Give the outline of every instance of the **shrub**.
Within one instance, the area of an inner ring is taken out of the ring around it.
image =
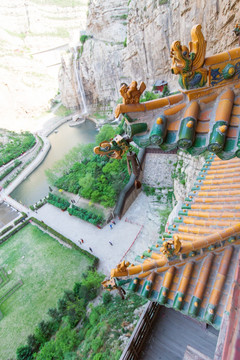
[[[0,180],[1,180],[5,177],[11,172],[18,166],[22,163],[21,161],[17,160],[14,162],[14,165],[5,170],[0,176]]]
[[[67,209],[67,210],[69,213],[70,214],[80,218],[83,220],[87,221],[95,225],[103,223],[104,219],[101,215],[98,215],[91,211],[87,209],[81,208],[74,205],[72,205],[72,207]]]
[[[13,228],[13,225],[11,225],[3,229],[0,233],[0,235],[3,235],[4,234]]]
[[[97,353],[93,358],[93,360],[103,360],[102,354],[101,353]]]
[[[46,321],[42,320],[38,325],[35,331],[37,340],[38,340],[40,344],[43,344],[50,339],[51,335],[54,333],[54,329],[53,324],[51,321]]]
[[[15,228],[10,232],[6,235],[0,239],[0,244],[7,240],[9,238],[16,233],[30,222],[26,221],[25,221],[17,227]]]
[[[143,187],[142,188],[145,193],[147,196],[152,195],[156,194],[155,193],[155,190],[157,190],[153,187],[148,186],[150,185],[143,184]]]
[[[80,37],[80,41],[82,44],[83,45],[86,41],[86,40],[90,38],[90,36],[88,35],[81,35]]]
[[[65,210],[69,207],[70,203],[66,200],[59,196],[57,196],[51,193],[49,193],[48,197],[47,202],[63,210]]]
[[[102,299],[103,297],[103,304],[106,305],[111,301],[112,297],[111,293],[109,291],[105,291],[103,294]]]
[[[12,160],[15,159],[28,150],[34,146],[36,142],[34,135],[28,132],[20,133],[22,134],[17,134],[13,132],[11,132],[10,134],[9,132],[9,137],[10,141],[0,149],[0,166],[6,164]]]
[[[23,216],[18,219],[14,221],[14,225],[17,225],[18,224],[24,220],[25,220],[25,216]]]
[[[32,348],[30,346],[26,345],[27,346],[21,346],[18,348],[17,349],[17,360],[31,360],[33,359],[32,352]]]
[[[64,299],[59,299],[57,304],[59,313],[62,315],[65,315],[66,314],[67,304],[66,300]]]
[[[32,353],[37,352],[39,350],[40,344],[37,339],[35,335],[29,335],[27,338],[27,345],[32,349]]]
[[[56,308],[49,308],[47,313],[48,313],[49,316],[54,320],[59,321],[61,320],[61,316],[59,312]]]

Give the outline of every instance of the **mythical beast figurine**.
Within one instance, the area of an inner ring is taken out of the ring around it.
[[[130,147],[128,138],[126,139],[119,135],[116,135],[114,138],[109,141],[106,140],[102,142],[98,146],[94,148],[94,153],[98,155],[104,156],[104,155],[110,158],[117,159],[122,159],[123,154],[127,151],[128,151]]]
[[[180,41],[174,41],[172,44],[171,49],[172,65],[171,70],[173,74],[179,74],[179,82],[180,86],[184,89],[192,89],[202,87],[206,84],[207,80],[207,70],[202,67],[204,63],[206,48],[206,42],[203,36],[201,29],[201,25],[197,25],[192,28],[191,33],[192,40],[189,44],[189,49],[186,45],[181,45]]]
[[[146,88],[146,86],[144,82],[141,82],[139,89],[137,89],[137,82],[133,80],[129,86],[127,84],[123,83],[120,89],[120,94],[122,95],[123,99],[123,104],[135,104],[139,103],[140,97]]]

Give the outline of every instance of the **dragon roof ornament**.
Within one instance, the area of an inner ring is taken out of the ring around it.
[[[181,41],[174,41],[172,44],[171,49],[172,65],[171,70],[173,74],[179,74],[179,82],[180,86],[184,89],[189,89],[201,87],[205,85],[207,81],[207,70],[202,67],[204,63],[206,51],[206,46],[207,42],[205,40],[201,30],[201,25],[198,24],[192,28],[191,33],[192,40],[189,44],[189,49],[186,45],[181,45]]]

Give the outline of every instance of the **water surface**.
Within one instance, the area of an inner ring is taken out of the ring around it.
[[[11,194],[14,199],[28,206],[32,205],[48,194],[49,190],[49,186],[46,179],[45,170],[51,168],[55,162],[61,159],[74,147],[80,144],[85,144],[95,142],[95,137],[97,133],[94,123],[86,119],[86,122],[81,125],[74,127],[69,127],[67,122],[57,129],[58,133],[52,133],[48,138],[51,144],[51,148],[45,159],[35,171],[26,178]]]

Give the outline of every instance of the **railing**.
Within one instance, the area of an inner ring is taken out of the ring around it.
[[[129,181],[126,185],[121,192],[117,201],[117,203],[114,210],[114,216],[118,216],[120,220],[132,203],[138,195],[141,190],[142,189],[135,189],[134,183],[136,179],[136,176],[132,173]],[[143,165],[145,157],[145,149],[141,149],[139,152],[138,157],[140,163],[141,163],[142,167],[144,167]],[[128,204],[126,204],[128,199],[131,195],[133,195]],[[141,179],[143,172],[141,172],[140,177],[137,179],[141,180]]]
[[[154,302],[150,302],[148,306],[142,315],[130,339],[128,344],[124,350],[121,356],[120,360],[138,360],[142,348],[148,336],[151,329],[156,316],[158,314],[159,310],[161,307],[158,303]]]

